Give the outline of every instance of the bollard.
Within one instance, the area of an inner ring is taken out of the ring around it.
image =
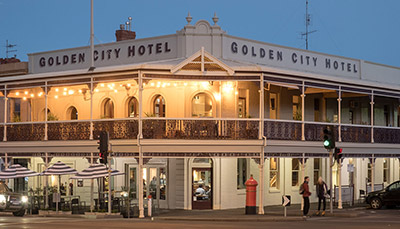
[[[152,217],[152,197],[150,194],[148,197],[148,216],[151,217]]]
[[[256,189],[258,184],[256,180],[253,179],[253,175],[251,175],[250,179],[247,180],[245,184],[246,186],[246,214],[256,214]]]

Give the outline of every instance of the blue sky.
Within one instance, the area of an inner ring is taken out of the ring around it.
[[[125,23],[130,15],[133,19],[133,29],[137,34],[137,38],[142,38],[175,33],[186,24],[185,18],[189,10],[195,22],[201,19],[211,20],[215,11],[220,19],[218,24],[231,35],[297,48],[305,48],[305,42],[300,35],[305,29],[305,0],[204,0],[200,1],[178,0],[147,0],[143,1],[131,0],[94,0],[95,43],[106,43],[115,41],[115,30],[119,28],[119,24]],[[312,20],[310,30],[317,30],[309,38],[309,49],[314,51],[361,59],[400,67],[400,0],[309,0],[309,10]],[[23,60],[27,60],[26,54],[30,53],[83,46],[89,45],[90,19],[90,0],[0,0],[0,57],[6,57],[5,46],[7,38],[11,44],[17,44],[17,57]]]

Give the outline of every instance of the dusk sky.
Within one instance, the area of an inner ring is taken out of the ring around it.
[[[200,1],[178,0],[149,0],[145,1],[123,0],[94,0],[94,18],[95,44],[115,42],[115,32],[121,24],[125,23],[130,15],[133,19],[133,29],[136,33],[138,38],[143,38],[169,34],[173,34],[187,23],[185,18],[189,11],[193,19],[192,24],[201,19],[207,20],[211,23],[215,11],[219,19],[218,25],[230,35],[292,47],[305,49],[305,41],[300,34],[305,31],[305,0],[247,0],[204,0]],[[400,0],[309,0],[309,11],[312,20],[310,31],[317,30],[309,37],[309,50],[370,61],[400,67]],[[17,58],[26,61],[28,53],[38,52],[84,46],[89,45],[90,31],[90,0],[34,0],[0,0],[0,57],[6,57],[6,39],[12,44],[16,44],[17,51],[9,55],[17,54]]]

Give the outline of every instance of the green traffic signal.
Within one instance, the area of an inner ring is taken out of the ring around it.
[[[324,148],[326,148],[328,150],[335,148],[335,134],[334,127],[332,126],[327,126],[323,131],[324,136],[323,137],[323,142]]]

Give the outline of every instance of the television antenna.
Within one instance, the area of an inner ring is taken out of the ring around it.
[[[18,45],[14,44],[16,45],[12,44],[10,44],[9,45],[8,40],[6,40],[6,47],[5,45],[6,49],[6,58],[8,58],[8,54],[12,52],[17,52],[17,50],[15,49],[13,50],[14,47]],[[16,55],[13,56],[16,57]]]
[[[317,32],[317,30],[308,31],[310,30],[308,30],[311,22],[311,17],[309,13],[308,12],[308,0],[306,0],[306,10],[305,21],[306,31],[303,33],[301,33],[302,38],[305,37],[306,46],[306,50],[308,50],[308,35],[312,33]]]

